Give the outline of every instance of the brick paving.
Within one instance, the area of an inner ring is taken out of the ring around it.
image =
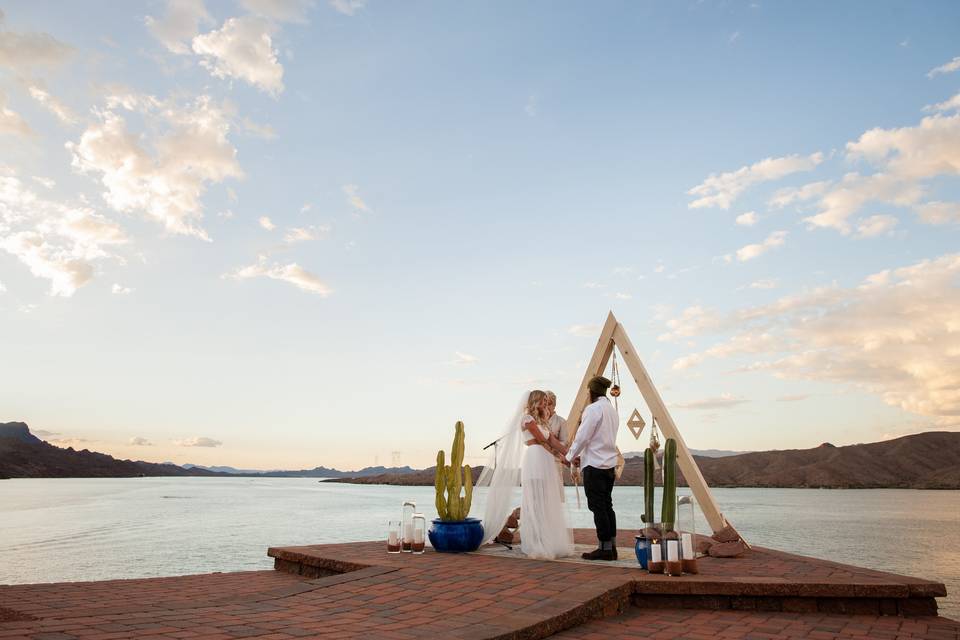
[[[758,550],[745,559],[703,562],[704,575],[679,578],[651,577],[635,568],[576,563],[521,560],[477,554],[451,555],[428,552],[420,556],[386,554],[382,542],[272,549],[281,570],[82,583],[0,586],[0,640],[120,640],[132,638],[182,638],[195,640],[321,638],[409,639],[442,637],[459,639],[573,637],[673,637],[726,639],[745,638],[830,638],[834,637],[960,639],[960,625],[938,617],[863,616],[728,610],[641,609],[644,603],[701,585],[708,589],[787,589],[794,578],[813,591],[854,585],[857,593],[877,591],[908,599],[914,594],[938,592],[943,585],[836,565],[801,567],[803,558]],[[763,575],[764,567],[782,572]],[[577,533],[582,542],[590,539],[585,533]],[[761,610],[764,600],[750,605]],[[674,605],[689,606],[689,599]]]

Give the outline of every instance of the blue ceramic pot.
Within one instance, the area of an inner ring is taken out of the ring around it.
[[[468,518],[461,521],[443,521],[439,519],[434,519],[428,535],[431,544],[437,552],[466,552],[475,551],[480,545],[483,539],[483,528],[479,519],[473,518]]]
[[[648,556],[650,543],[647,539],[641,536],[635,536],[635,551],[638,562],[643,570],[648,568]]]

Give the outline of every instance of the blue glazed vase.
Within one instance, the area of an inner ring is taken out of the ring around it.
[[[432,520],[432,526],[428,532],[430,543],[437,552],[466,552],[475,551],[480,545],[483,539],[483,528],[479,519],[473,518],[468,518],[461,521],[443,521],[439,519]]]
[[[638,562],[642,569],[648,569],[648,555],[650,543],[647,539],[642,536],[635,536],[635,551]]]

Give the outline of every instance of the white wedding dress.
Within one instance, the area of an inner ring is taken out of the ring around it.
[[[550,559],[572,555],[574,550],[573,535],[568,523],[563,496],[563,485],[558,470],[556,458],[542,445],[533,444],[526,447],[521,468],[521,513],[520,520],[521,550],[526,556],[533,558]],[[546,439],[550,434],[546,427],[538,424],[534,428],[538,428]],[[524,422],[534,421],[529,415],[523,417]]]
[[[523,427],[523,418],[528,417],[525,410],[528,391],[522,397],[516,409],[510,417],[478,479],[476,487],[487,487],[483,520],[484,544],[492,542],[505,525],[510,515],[519,503],[521,507],[520,522],[521,551],[533,558],[549,559],[571,555],[574,550],[572,529],[568,525],[564,502],[562,501],[563,487],[556,460],[545,448],[539,445],[525,446],[525,442],[533,437]],[[549,432],[541,425],[540,430],[546,436]]]

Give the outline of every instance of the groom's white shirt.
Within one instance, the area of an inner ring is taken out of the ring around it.
[[[618,456],[616,444],[616,438],[619,425],[619,418],[616,410],[605,395],[586,407],[582,415],[582,419],[574,440],[567,454],[567,459],[571,461],[579,454],[581,458],[581,468],[589,466],[600,469],[606,469],[616,467]]]

